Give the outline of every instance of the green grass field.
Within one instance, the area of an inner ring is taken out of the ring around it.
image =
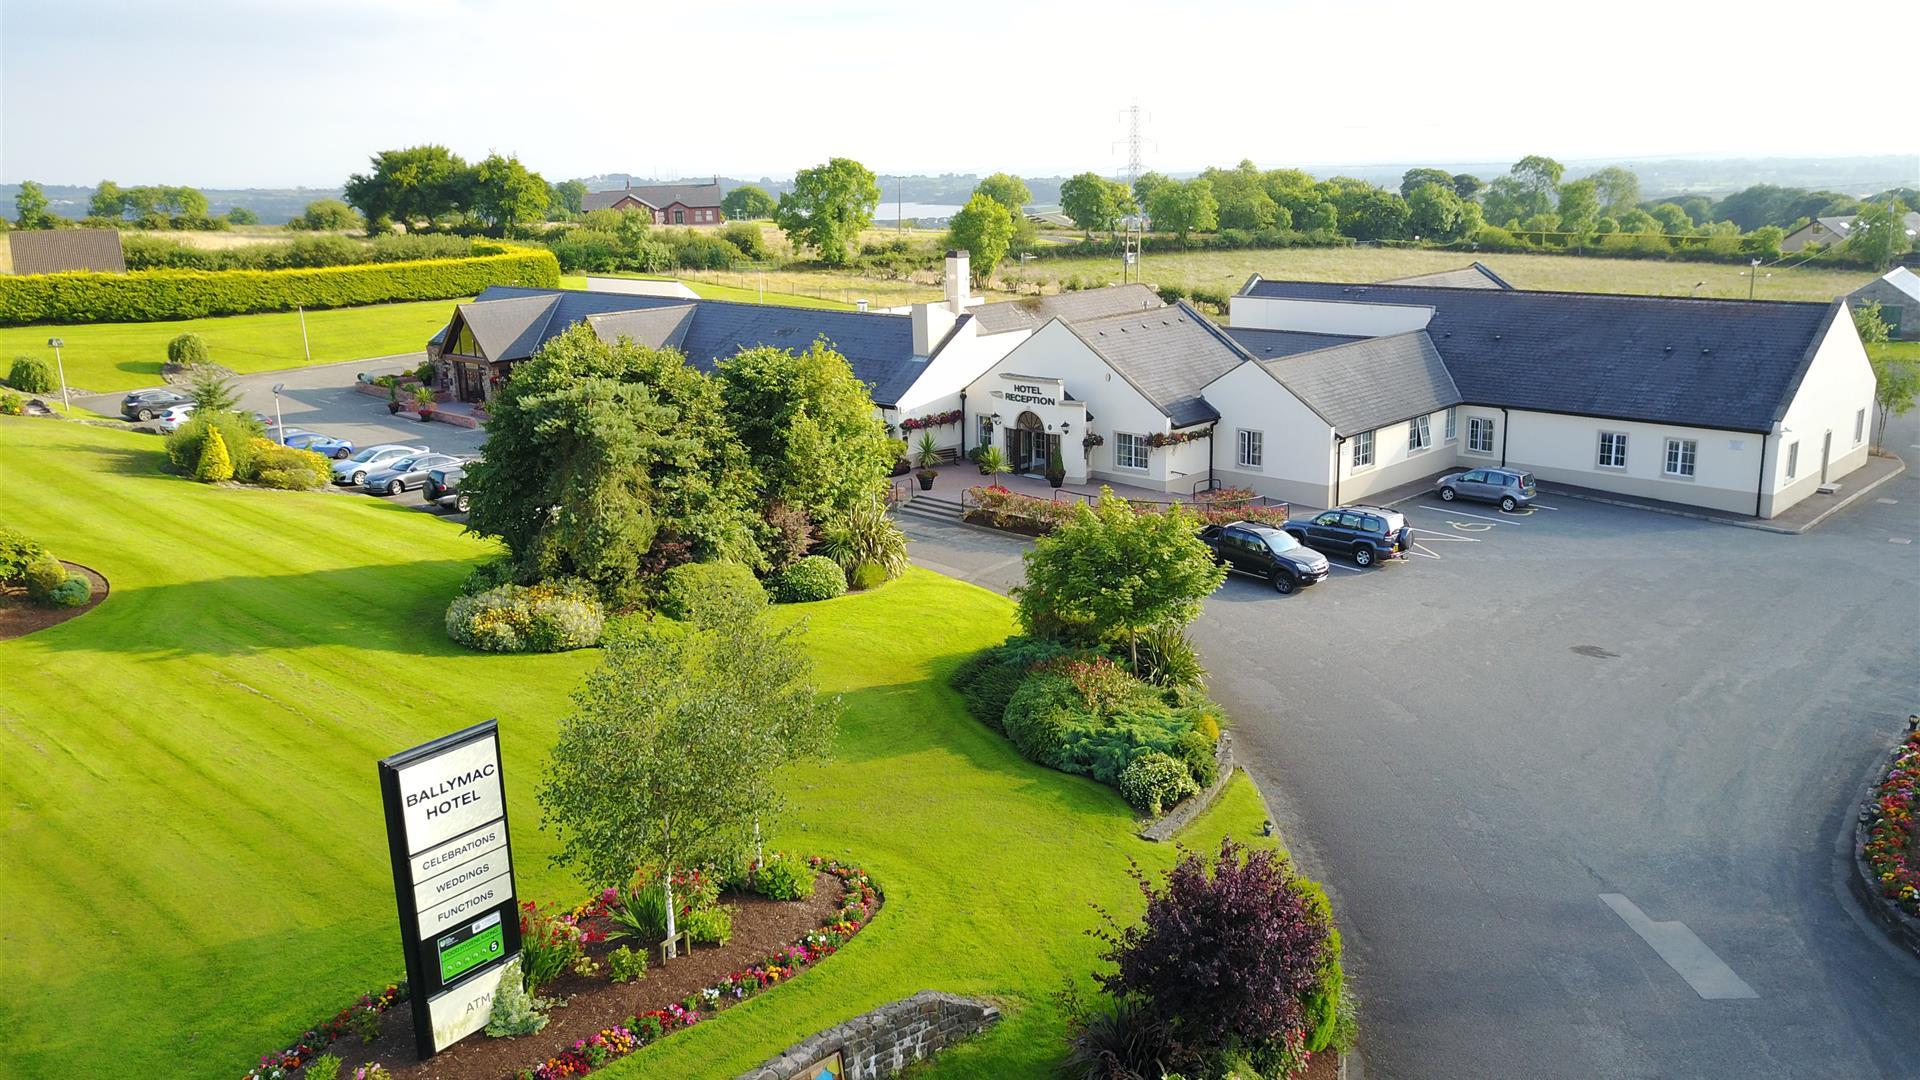
[[[596,655],[505,656],[464,653],[445,638],[442,610],[462,577],[490,548],[446,521],[367,498],[204,487],[162,474],[157,438],[48,420],[0,419],[0,474],[9,478],[7,521],[111,579],[111,597],[88,615],[0,646],[0,897],[8,977],[0,982],[0,1076],[236,1076],[253,1058],[402,969],[375,770],[378,757],[486,717],[500,718],[523,896],[573,901],[584,889],[552,866],[533,791],[569,693]],[[925,987],[995,996],[1009,1019],[989,1035],[943,1057],[931,1076],[1035,1076],[1057,1055],[1060,1023],[1047,994],[1094,965],[1090,902],[1137,910],[1125,859],[1164,867],[1174,852],[1136,839],[1129,811],[1107,787],[1033,766],[964,713],[942,677],[963,655],[1008,633],[1012,605],[989,592],[919,570],[877,592],[779,612],[808,622],[822,686],[847,703],[835,761],[784,777],[797,809],[777,839],[787,848],[856,860],[876,873],[889,895],[884,913],[842,953],[798,981],[637,1055],[614,1075],[730,1076],[812,1031]],[[1257,829],[1264,809],[1243,781],[1187,838],[1196,846]]]

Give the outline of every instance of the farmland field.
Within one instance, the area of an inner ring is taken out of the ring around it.
[[[592,651],[550,656],[477,655],[453,646],[441,625],[446,600],[490,546],[429,515],[356,496],[201,486],[160,473],[161,444],[151,436],[47,420],[0,419],[0,474],[9,477],[7,522],[110,578],[112,595],[87,615],[0,646],[7,690],[0,698],[0,902],[9,978],[0,981],[0,1073],[10,1077],[141,1076],[230,1078],[306,1026],[402,970],[374,763],[379,757],[489,716],[500,718],[522,896],[572,901],[583,887],[555,869],[533,792],[571,689],[597,659]],[[1140,903],[1124,865],[1166,866],[1173,850],[1135,839],[1132,815],[1108,787],[1026,763],[1003,738],[967,717],[943,677],[963,655],[1009,632],[1012,604],[995,594],[919,570],[874,592],[777,611],[781,619],[805,619],[821,685],[846,703],[834,761],[783,776],[795,809],[776,836],[782,846],[861,862],[887,889],[886,909],[844,952],[798,980],[634,1056],[611,1076],[732,1075],[817,1029],[927,987],[996,997],[1008,1016],[995,1031],[944,1056],[927,1076],[1036,1076],[1058,1057],[1061,1019],[1048,996],[1068,974],[1084,979],[1094,962],[1092,901],[1126,912]],[[1256,830],[1264,814],[1256,793],[1242,781],[1185,838],[1193,846]]]

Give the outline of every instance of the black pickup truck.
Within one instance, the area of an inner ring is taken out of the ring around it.
[[[1324,555],[1305,546],[1281,528],[1243,521],[1224,525],[1210,525],[1201,530],[1200,537],[1213,551],[1216,559],[1231,569],[1266,579],[1283,595],[1323,580],[1331,570]]]

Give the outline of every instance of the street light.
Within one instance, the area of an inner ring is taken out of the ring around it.
[[[58,337],[48,338],[48,344],[56,353],[56,363],[61,383],[63,402],[63,407],[69,414],[71,411],[70,398],[66,381],[64,377],[64,369],[61,351],[65,341]]]
[[[271,389],[274,395],[276,438],[284,446],[284,426],[282,422],[280,403],[280,396],[286,384],[282,383],[274,383]]]

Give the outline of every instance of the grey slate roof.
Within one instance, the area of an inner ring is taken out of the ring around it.
[[[120,235],[118,229],[73,228],[69,229],[12,231],[8,233],[13,273],[19,275],[80,271],[126,273]]]
[[[682,348],[696,309],[695,304],[683,303],[678,305],[586,316],[586,320],[601,340],[612,343],[624,337],[651,348]]]
[[[1458,405],[1462,399],[1448,370],[1426,332],[1413,332],[1361,340],[1316,351],[1260,361],[1260,366],[1333,427],[1342,438]]]
[[[1174,427],[1184,427],[1219,419],[1219,412],[1200,395],[1204,386],[1249,358],[1218,328],[1184,302],[1158,309],[1078,322],[1061,322],[1170,419]]]
[[[1368,339],[1362,337],[1314,332],[1279,330],[1239,327],[1223,327],[1224,332],[1255,359],[1270,359],[1323,349]]]
[[[1261,280],[1250,285],[1249,296],[1433,307],[1434,313],[1426,328],[1464,402],[1576,415],[1764,433],[1784,415],[1817,346],[1843,304],[1708,300],[1618,295]]]
[[[1035,329],[1056,317],[1071,323],[1126,313],[1162,308],[1165,304],[1150,286],[1136,283],[1124,285],[975,305],[967,310],[975,317],[981,334]]]
[[[1450,270],[1391,279],[1381,284],[1421,285],[1456,288],[1513,289],[1511,285],[1478,260],[1468,266]]]
[[[632,197],[655,209],[663,208],[678,202],[690,207],[717,207],[721,205],[722,191],[717,182],[687,184],[641,185],[605,191],[587,193],[581,202],[584,210],[606,209],[611,207],[624,198]]]
[[[801,351],[823,338],[848,359],[856,377],[868,385],[877,405],[892,406],[925,368],[926,360],[914,358],[911,319],[907,316],[718,301],[492,285],[461,310],[489,309],[481,318],[495,318],[499,325],[489,331],[498,336],[517,326],[506,351],[487,351],[490,361],[526,359],[545,341],[589,317],[660,309],[693,308],[684,328],[680,329],[680,349],[695,367],[710,372],[716,361],[760,344]],[[540,298],[554,301],[543,317],[534,303],[493,309],[495,301]],[[428,343],[436,346],[445,339],[445,326]],[[651,331],[664,324],[665,316],[645,324]]]
[[[457,305],[456,311],[471,332],[481,352],[493,361],[517,359],[530,355],[547,336],[545,330],[558,304],[558,297],[534,295],[484,302],[470,302]]]
[[[1881,284],[1894,291],[1891,295],[1902,295],[1906,298],[1920,303],[1920,276],[1904,266],[1897,266],[1882,276],[1854,291],[1850,296],[1858,296]]]

